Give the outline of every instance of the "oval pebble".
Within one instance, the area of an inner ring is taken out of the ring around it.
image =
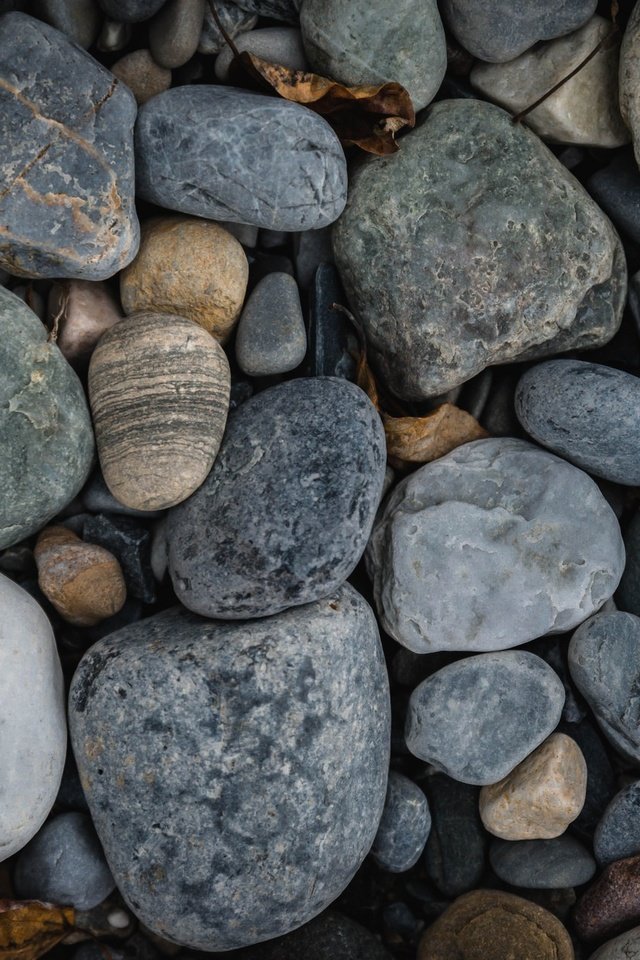
[[[490,847],[489,856],[492,868],[500,879],[513,886],[534,889],[560,889],[578,886],[590,881],[595,873],[597,865],[590,853],[580,842],[570,835],[566,835],[549,840],[537,840],[519,841],[495,840]]]
[[[640,853],[640,780],[636,780],[619,791],[607,806],[597,826],[593,840],[594,853],[600,865],[605,865],[614,861],[626,858]]]
[[[385,804],[379,827],[371,851],[371,855],[380,868],[391,872],[400,873],[408,870],[416,864],[425,847],[431,825],[431,819],[427,799],[422,791],[414,782],[404,775],[390,771]]]
[[[293,370],[304,360],[307,348],[307,339],[298,287],[294,278],[282,272],[272,272],[260,280],[248,298],[243,310],[238,327],[235,343],[236,357],[241,370],[248,375],[256,377],[283,373]]]
[[[620,935],[612,940],[610,940],[590,955],[589,960],[640,960],[640,925]]]

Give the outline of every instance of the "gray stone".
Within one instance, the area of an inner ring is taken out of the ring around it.
[[[229,220],[274,229],[293,231],[325,226],[337,218],[345,205],[347,188],[346,161],[338,139],[326,120],[299,104],[229,87],[193,85],[175,88],[157,96],[140,109],[136,131],[136,174],[140,197],[173,210],[217,220]]]
[[[101,25],[101,14],[95,0],[40,0],[37,11],[38,16],[68,36],[70,40],[85,48],[90,47],[96,39]]]
[[[348,206],[334,228],[334,251],[346,292],[365,329],[372,362],[387,387],[402,398],[418,400],[439,395],[464,382],[489,365],[534,358],[608,342],[620,324],[626,288],[626,267],[620,241],[611,224],[578,182],[530,129],[513,123],[506,111],[486,102],[468,99],[434,103],[418,127],[403,138],[399,154],[365,161],[350,177]]]
[[[136,523],[133,517],[101,513],[88,519],[84,524],[83,537],[87,542],[102,546],[114,555],[121,565],[129,596],[140,599],[147,604],[155,601],[155,585],[151,562],[151,533],[147,528]]]
[[[640,925],[622,934],[606,943],[589,956],[589,960],[640,960]]]
[[[103,24],[96,45],[98,50],[102,52],[112,53],[121,51],[128,45],[131,39],[132,31],[132,24],[106,19]]]
[[[138,22],[146,20],[153,16],[163,5],[166,0],[99,0],[100,6],[107,16],[115,20],[127,22]]]
[[[495,840],[491,843],[489,855],[492,868],[500,879],[513,886],[534,889],[562,889],[581,885],[590,881],[596,870],[596,864],[590,852],[577,840],[569,834],[550,840],[539,840],[519,841]]]
[[[354,84],[376,85],[391,82],[401,83],[408,91],[416,111],[421,110],[433,99],[444,77],[447,60],[445,36],[436,0],[398,0],[391,8],[385,0],[303,0],[300,19],[303,40],[309,63],[316,72],[349,85]]]
[[[494,784],[506,776],[552,733],[560,719],[565,695],[561,679],[540,657],[524,651],[505,651],[478,655],[449,664],[422,682],[411,695],[407,716],[405,734],[407,745],[412,753],[458,781],[475,785]]]
[[[116,499],[109,490],[99,469],[96,469],[81,493],[81,502],[84,509],[92,513],[111,513],[140,518],[147,520],[157,518],[163,515],[163,511],[159,510],[145,511],[126,506]]]
[[[325,600],[258,621],[225,624],[202,620],[182,610],[168,611],[112,634],[87,651],[74,677],[70,693],[70,724],[74,751],[93,818],[120,892],[142,922],[165,939],[208,951],[223,951],[282,935],[312,918],[342,893],[373,843],[384,804],[389,759],[390,713],[386,667],[372,610],[347,584]]]
[[[525,441],[504,437],[467,443],[442,458],[420,468],[396,486],[379,515],[366,553],[376,602],[385,631],[417,654],[442,650],[495,650],[516,646],[549,633],[560,633],[571,629],[600,608],[616,589],[624,567],[624,547],[617,519],[594,481],[579,469]]]
[[[640,173],[632,150],[625,149],[614,153],[612,159],[607,166],[599,168],[587,178],[585,185],[593,198],[612,221],[623,237],[627,237],[635,243],[640,243]],[[631,300],[633,284],[632,278],[629,285],[629,299]]]
[[[619,607],[624,611],[640,616],[640,510],[634,514],[625,531],[624,540],[627,561],[616,598]]]
[[[0,547],[9,546],[36,532],[73,499],[84,484],[92,465],[94,445],[90,416],[81,383],[56,346],[47,341],[47,329],[24,303],[4,288],[0,286],[0,383],[0,488],[3,492],[0,507]]]
[[[216,10],[226,33],[234,39],[244,32],[253,29],[257,22],[257,16],[243,9],[231,0],[216,0]],[[198,46],[198,52],[205,54],[217,54],[226,48],[227,44],[214,19],[208,3],[205,8],[201,35]]]
[[[61,783],[67,742],[63,677],[52,629],[42,609],[22,588],[0,574],[0,614],[2,618],[2,643],[0,647],[0,726],[2,730],[0,749],[0,861],[7,859],[23,847],[37,833],[50,811]]]
[[[432,824],[425,851],[424,863],[427,875],[439,892],[452,899],[479,886],[486,864],[487,835],[480,819],[478,806],[479,792],[478,787],[458,782],[443,774],[431,772],[424,782],[432,818]]]
[[[640,683],[640,618],[628,613],[616,612],[596,615],[581,625],[573,634],[568,653],[570,671],[575,684],[588,702],[600,726],[610,743],[624,756],[636,762],[640,759],[640,717],[636,692]]]
[[[552,39],[579,29],[595,12],[598,0],[565,0],[559,4],[556,0],[520,0],[516,6],[511,0],[494,0],[489,4],[484,0],[442,0],[441,8],[445,21],[458,41],[474,56],[489,62],[501,62],[510,61],[539,41]]]
[[[399,873],[408,870],[416,864],[425,847],[431,826],[431,819],[427,799],[420,787],[407,777],[392,770],[389,775],[385,805],[377,833],[371,851],[371,855],[379,867],[390,872]]]
[[[308,69],[299,29],[284,27],[272,27],[248,31],[238,37],[236,43],[236,47],[240,52],[247,51],[272,63],[280,64],[294,70],[304,71]],[[230,48],[226,47],[221,50],[216,59],[215,66],[215,73],[218,79],[223,81],[228,79],[229,71],[234,55]]]
[[[306,355],[307,341],[297,282],[288,274],[275,272],[267,275],[258,283],[245,303],[237,329],[235,344],[236,357],[241,370],[248,375],[257,377],[285,373],[298,367]]]
[[[593,844],[595,856],[601,866],[614,861],[624,859],[640,853],[640,780],[636,780],[620,790],[608,805],[595,831]]]
[[[364,550],[380,499],[385,475],[385,441],[381,420],[364,392],[351,383],[333,378],[299,378],[260,392],[230,414],[221,448],[206,482],[188,500],[168,512],[167,532],[170,572],[177,598],[188,608],[205,616],[233,619],[264,616],[327,596],[350,576]]]
[[[206,0],[169,0],[150,23],[148,36],[149,46],[154,59],[159,65],[168,69],[174,69],[184,65],[195,53],[200,42],[206,5]]]
[[[258,237],[258,227],[246,224],[241,224],[228,221],[220,221],[220,226],[224,227],[227,231],[233,235],[244,247],[252,249],[256,246]]]
[[[317,268],[310,292],[308,320],[308,341],[309,347],[306,365],[311,376],[334,376],[354,381],[356,377],[356,359],[359,349],[357,332],[347,316],[342,310],[336,309],[334,305],[345,306],[346,300],[338,272],[332,263],[321,263]]]
[[[240,960],[322,960],[391,960],[391,955],[387,952],[373,933],[354,921],[333,911],[326,911],[297,930],[285,936],[242,952]]]
[[[278,20],[290,23],[297,23],[299,19],[299,9],[303,0],[234,0],[239,7],[260,16]]]
[[[636,160],[640,160],[640,3],[636,2],[626,27],[621,44],[619,78],[620,109],[623,118],[631,132]]]
[[[89,816],[80,812],[70,812],[58,815],[47,822],[32,841],[22,850],[17,859],[14,874],[14,884],[17,895],[24,899],[33,899],[56,904],[73,906],[76,910],[88,910],[98,905],[113,891],[115,884]]]
[[[3,144],[1,170],[3,188],[0,200],[0,262],[11,274],[30,277],[68,277],[98,280],[110,277],[134,259],[139,241],[139,227],[134,202],[133,127],[137,108],[132,93],[105,68],[56,29],[21,13],[9,13],[0,18],[0,138]]]
[[[334,260],[331,239],[331,227],[316,230],[306,231],[294,235],[294,259],[296,275],[301,288],[306,289],[312,286],[318,267],[322,264],[333,264]]]

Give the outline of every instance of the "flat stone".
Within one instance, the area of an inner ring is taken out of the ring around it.
[[[392,770],[389,775],[386,798],[383,813],[371,851],[372,858],[381,869],[396,873],[400,873],[410,869],[417,863],[424,849],[431,826],[431,819],[427,799],[420,787],[407,777]]]
[[[276,63],[294,70],[304,71],[309,70],[299,29],[286,27],[271,27],[248,31],[239,36],[235,44],[238,51],[242,52],[247,51],[272,63]],[[216,77],[222,81],[227,81],[234,54],[227,45],[221,50],[216,59],[215,66]]]
[[[0,647],[0,723],[2,730],[0,753],[0,861],[6,860],[28,843],[44,823],[56,798],[63,772],[67,740],[64,683],[53,632],[47,618],[39,605],[17,584],[0,574],[0,605],[3,627],[3,638]]]
[[[640,173],[632,150],[616,151],[608,165],[597,170],[586,181],[586,187],[596,202],[611,219],[615,226],[622,234],[636,243],[640,243]]]
[[[133,93],[137,103],[141,105],[170,87],[172,78],[171,71],[157,64],[148,49],[138,49],[126,55],[114,63],[111,68],[113,74],[121,80]]]
[[[297,282],[287,274],[275,272],[267,275],[258,283],[247,300],[239,322],[235,343],[236,356],[240,369],[249,376],[258,377],[285,373],[298,367],[304,359],[307,351],[307,340]]]
[[[620,242],[611,224],[583,188],[531,130],[512,122],[510,115],[492,103],[466,99],[435,102],[419,125],[402,139],[402,150],[395,156],[367,160],[350,176],[348,205],[334,228],[334,254],[349,299],[364,326],[372,364],[385,385],[399,397],[415,401],[437,396],[465,382],[487,366],[597,346],[610,340],[620,325],[626,286],[626,270]]]
[[[70,280],[52,284],[48,299],[48,325],[52,330],[58,317],[58,332],[56,344],[69,363],[77,369],[84,370],[95,347],[102,334],[122,318],[122,309],[105,282],[81,280]]]
[[[593,842],[594,853],[600,865],[627,858],[640,853],[640,780],[636,780],[619,791],[608,805],[596,829]]]
[[[617,519],[595,483],[586,474],[552,454],[518,439],[494,438],[464,444],[447,455],[416,470],[394,488],[379,515],[367,550],[367,562],[373,581],[374,595],[384,629],[401,644],[421,654],[442,650],[494,650],[516,646],[549,633],[561,633],[576,626],[593,613],[614,593],[624,566],[624,549]]]
[[[149,530],[137,524],[132,517],[98,514],[84,522],[83,537],[87,542],[99,544],[111,552],[119,561],[123,571],[128,593],[131,597],[139,599],[146,603],[153,603],[155,599],[155,581],[151,567],[150,553],[151,549],[151,535]]]
[[[383,810],[389,761],[390,713],[386,670],[374,615],[360,595],[346,585],[324,600],[260,621],[225,624],[202,620],[176,608],[110,635],[86,653],[73,680],[70,696],[70,722],[73,746],[93,818],[120,893],[141,921],[162,938],[198,949],[222,951],[283,935],[315,916],[342,892],[371,848]]]
[[[621,581],[619,590],[616,596],[619,607],[624,611],[640,616],[640,511],[636,511],[627,526],[624,535],[624,542],[627,560]]]
[[[291,23],[297,23],[299,19],[299,9],[303,0],[234,0],[240,8],[260,16]]]
[[[329,909],[298,929],[285,936],[243,951],[242,960],[299,960],[303,957],[307,960],[391,960],[391,956],[373,933],[351,919]]]
[[[523,650],[483,654],[456,661],[439,670],[420,684],[412,693],[407,713],[405,735],[408,748],[416,756],[463,783],[479,785],[494,784],[501,780],[545,740],[558,724],[564,701],[564,688],[556,673],[539,657]]]
[[[0,264],[14,275],[30,277],[61,277],[100,280],[111,276],[127,264],[137,251],[139,228],[134,203],[133,129],[136,113],[135,101],[130,91],[105,68],[51,26],[21,13],[8,13],[0,21],[0,134],[3,145],[1,176],[5,186],[0,204],[0,220],[4,225],[0,242]]]
[[[201,36],[206,5],[206,0],[169,0],[162,8],[149,24],[148,41],[152,56],[159,65],[168,69],[180,67],[187,63],[196,52]]]
[[[446,67],[446,42],[436,0],[398,0],[392,12],[383,0],[305,0],[301,10],[300,22],[305,49],[311,67],[318,73],[349,85],[377,85],[389,82],[398,82],[408,90],[416,111],[425,107],[434,97],[443,79]]]
[[[358,343],[356,331],[345,314],[334,308],[334,304],[346,306],[346,299],[338,273],[333,263],[322,263],[317,268],[310,292],[310,298],[307,365],[311,376],[332,376],[355,381],[356,373],[355,357],[358,350]]]
[[[205,483],[187,502],[170,511],[167,526],[170,571],[176,595],[187,608],[206,616],[234,619],[265,616],[330,595],[352,572],[364,551],[381,495],[385,472],[385,442],[381,420],[365,393],[354,385],[334,378],[299,378],[262,391],[231,413],[220,452]]]
[[[595,942],[611,938],[632,927],[640,922],[640,855],[609,864],[579,900],[574,913],[575,930],[582,941]]]
[[[513,842],[505,840],[496,840],[492,842],[489,854],[492,868],[500,879],[513,886],[534,889],[563,889],[582,885],[590,881],[596,870],[596,863],[586,848],[570,834],[547,840],[528,840]]]
[[[346,202],[347,179],[345,156],[336,134],[323,118],[299,104],[230,87],[193,85],[168,90],[140,108],[136,130],[136,173],[138,194],[144,199],[170,209],[215,220],[228,220],[274,229],[293,231],[323,227],[338,218]]]
[[[232,0],[216,0],[216,10],[227,35],[234,39],[244,32],[254,28],[258,18],[254,13],[244,10]],[[202,31],[198,46],[198,52],[209,55],[218,53],[225,48],[227,44],[214,19],[211,11],[207,2],[205,9]]]
[[[38,16],[66,35],[71,40],[86,49],[90,47],[97,38],[101,23],[100,11],[94,0],[42,0],[38,5]]]
[[[631,132],[636,160],[640,157],[640,6],[636,3],[633,8],[623,35],[620,53],[619,92],[619,103],[622,117]]]
[[[609,941],[589,956],[589,960],[640,960],[640,927],[637,927]]]
[[[140,22],[148,19],[154,15],[162,6],[165,0],[99,0],[100,7],[111,19],[127,22]]]
[[[487,838],[478,813],[478,788],[452,779],[440,773],[432,773],[423,783],[428,797],[432,823],[425,850],[424,862],[427,875],[438,890],[447,897],[456,897],[478,886],[485,871]]]

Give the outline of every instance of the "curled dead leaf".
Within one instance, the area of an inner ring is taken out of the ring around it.
[[[424,417],[392,417],[383,413],[382,417],[387,441],[387,453],[390,460],[396,465],[404,463],[427,463],[444,456],[462,444],[487,437],[488,433],[471,414],[449,403],[443,403]]]
[[[62,907],[38,901],[21,901],[2,899],[0,903],[0,960],[36,960],[65,938],[75,924],[75,910],[71,907]]]

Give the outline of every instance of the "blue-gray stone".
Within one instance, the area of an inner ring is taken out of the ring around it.
[[[246,950],[240,955],[239,960],[320,960],[391,960],[391,956],[372,932],[349,918],[330,910],[324,912],[300,928],[285,936]]]
[[[640,780],[636,780],[619,791],[607,806],[595,831],[593,842],[594,852],[599,864],[603,866],[614,861],[624,859],[640,853]]]
[[[148,19],[156,13],[164,4],[166,0],[99,0],[100,6],[107,16],[117,21],[132,22],[139,22]]]
[[[347,584],[326,599],[261,620],[234,623],[208,622],[176,608],[112,634],[87,651],[75,673],[70,692],[70,727],[74,751],[93,818],[118,888],[133,911],[151,930],[166,939],[206,951],[224,951],[283,935],[315,916],[343,891],[371,848],[383,810],[389,762],[390,714],[387,672],[374,615],[361,596]]]
[[[264,616],[329,595],[352,573],[364,550],[380,499],[385,475],[385,437],[380,418],[365,393],[347,381],[331,378],[299,378],[258,393],[229,415],[225,435],[212,470],[202,486],[189,499],[168,511],[167,527],[170,573],[178,600],[198,614],[226,619]]]
[[[439,892],[448,897],[457,897],[477,887],[481,881],[486,865],[487,836],[479,815],[479,789],[472,785],[461,783],[441,773],[433,773],[423,781],[432,818],[432,825],[425,851],[424,863],[427,875]]]
[[[640,510],[638,510],[630,520],[624,534],[624,541],[627,560],[616,598],[619,607],[624,611],[640,616]]]
[[[378,866],[387,871],[398,873],[408,870],[416,864],[424,849],[431,826],[431,820],[427,799],[420,787],[407,777],[392,770],[389,775],[385,804],[380,824],[371,851],[372,856]]]
[[[245,303],[236,332],[235,349],[238,364],[242,371],[249,376],[259,377],[286,373],[300,366],[306,354],[307,342],[298,286],[294,278],[283,272],[275,272],[267,275],[256,285]]]
[[[336,135],[323,118],[297,103],[229,87],[192,85],[171,89],[151,99],[140,109],[136,130],[136,173],[138,193],[142,198],[166,208],[216,220],[228,220],[276,230],[297,231],[328,225],[340,215],[346,202],[347,180],[345,155]]]
[[[569,834],[550,840],[511,841],[503,840],[493,840],[490,847],[489,856],[492,868],[499,878],[512,886],[533,889],[561,889],[583,885],[591,880],[596,870],[596,864],[590,852],[577,840]]]

